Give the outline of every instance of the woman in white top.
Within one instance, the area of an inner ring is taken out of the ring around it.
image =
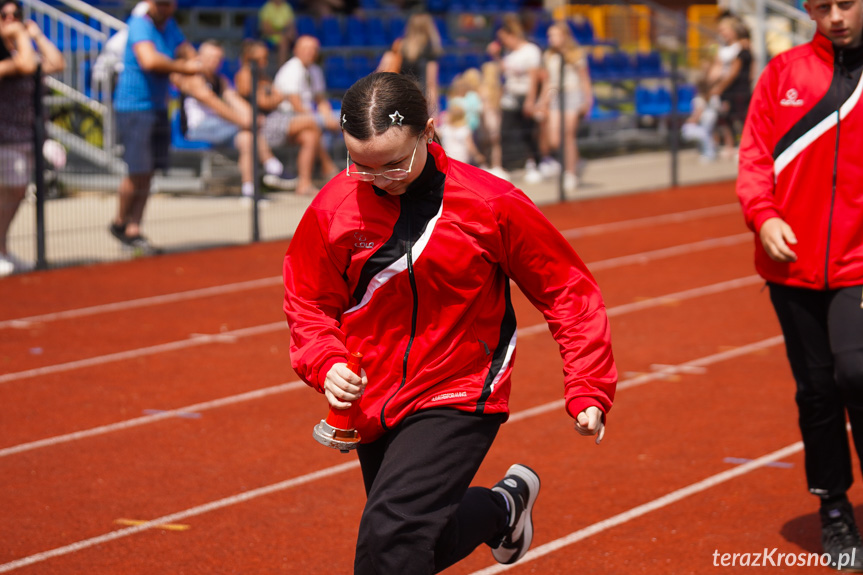
[[[503,79],[503,89],[500,103],[502,111],[502,125],[517,133],[511,135],[522,141],[526,149],[528,159],[525,166],[525,183],[538,183],[542,178],[536,166],[540,155],[537,146],[537,125],[533,115],[534,103],[527,100],[532,83],[536,81],[535,76],[540,72],[542,61],[542,53],[540,48],[526,39],[522,25],[516,14],[507,14],[504,18],[502,27],[497,33],[498,40],[490,44],[486,52],[500,63]]]
[[[564,141],[564,189],[571,192],[577,188],[576,170],[578,155],[576,137],[579,119],[588,113],[593,103],[592,87],[584,52],[577,43],[566,21],[557,21],[548,28],[549,48],[543,53],[543,69],[528,100],[537,95],[536,116],[540,118],[540,135],[539,148],[543,158],[539,171],[544,175],[559,174],[560,164],[550,156],[551,152],[560,148],[561,124],[561,92],[563,97]]]

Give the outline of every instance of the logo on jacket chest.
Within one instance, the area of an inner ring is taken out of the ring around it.
[[[804,100],[800,99],[798,93],[796,89],[791,88],[785,92],[785,98],[780,100],[780,105],[787,107],[799,107],[804,105]]]
[[[358,231],[353,234],[355,242],[353,247],[360,249],[371,249],[375,247],[375,242],[368,239],[363,233]]]

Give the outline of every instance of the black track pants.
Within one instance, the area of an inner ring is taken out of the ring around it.
[[[368,498],[360,523],[354,569],[355,575],[430,574],[438,572],[466,557],[478,546],[499,536],[505,527],[508,517],[504,499],[486,487],[468,487],[491,445],[503,419],[501,415],[480,415],[449,409],[430,409],[420,411],[408,417],[397,427],[375,442],[361,445],[357,448]]]
[[[784,334],[787,354],[797,386],[796,398],[799,414],[799,423],[804,444],[806,475],[810,491],[823,497],[844,494],[852,483],[852,465],[846,425],[846,410],[852,427],[852,434],[858,454],[863,454],[863,306],[863,286],[821,291],[769,284],[771,298]]]

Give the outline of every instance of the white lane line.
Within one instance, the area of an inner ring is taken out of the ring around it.
[[[715,238],[648,251],[630,255],[617,257],[586,264],[592,272],[628,265],[648,263],[655,260],[669,258],[722,247],[727,247],[743,243],[749,243],[753,241],[753,233],[747,232],[734,235]]]
[[[169,515],[141,524],[36,554],[0,565],[0,573],[6,572],[56,557],[66,555],[167,524],[179,522],[187,518],[247,501],[260,496],[277,492],[354,469],[359,466],[358,461],[354,460],[347,463],[327,468],[288,480],[242,493]],[[708,365],[750,353],[776,345],[783,340],[780,335],[720,353],[689,361],[679,366],[681,371],[685,371],[687,367]],[[766,456],[727,471],[718,475],[731,474],[729,478],[746,473],[771,461],[781,459],[791,453],[783,453],[768,461],[764,461]],[[553,407],[562,407],[563,401],[557,401],[517,413],[510,417],[509,422],[521,420],[547,412]],[[618,389],[624,389],[640,385],[658,377],[659,373],[651,373],[622,382],[618,385]],[[542,546],[528,553],[518,564],[528,560],[532,553],[537,553],[546,547]],[[668,366],[665,371],[670,374],[675,372],[675,366]],[[691,487],[668,494],[666,498]],[[701,485],[712,478],[708,479],[693,485]],[[195,410],[201,411],[202,407],[196,405]],[[612,521],[621,514],[605,521]],[[554,549],[545,552],[550,554]],[[641,509],[644,505],[634,509]],[[295,384],[284,384],[290,386]]]
[[[14,327],[26,327],[30,324],[47,322],[82,317],[143,307],[227,294],[282,284],[281,276],[261,279],[216,286],[180,292],[117,302],[39,315],[0,321],[0,329]]]
[[[258,335],[287,328],[286,321],[225,332],[212,336],[194,334],[188,339],[70,362],[0,375],[0,384],[87,367],[99,366],[108,363],[168,352],[211,343],[232,341],[238,338]],[[763,281],[759,276],[753,275],[696,288],[608,308],[607,315],[611,317],[664,305],[672,305],[681,301],[731,290],[758,283]],[[522,337],[529,336],[547,330],[547,324],[543,323],[518,329],[518,335]]]
[[[617,391],[636,387],[652,381],[668,379],[672,375],[692,373],[693,368],[703,368],[718,363],[753,353],[779,345],[784,342],[783,336],[775,336],[770,338],[686,362],[677,366],[667,365],[656,371],[642,374],[620,381],[617,386]],[[508,421],[516,421],[543,414],[564,408],[565,401],[560,399],[524,410],[512,415]]]
[[[601,521],[528,551],[518,563],[511,565],[496,565],[476,571],[470,575],[494,575],[548,555],[577,542],[657,510],[661,509],[695,494],[699,493],[792,455],[803,450],[803,442],[799,441],[739,466],[706,478],[700,481],[666,494],[658,498]]]
[[[187,339],[90,358],[0,375],[0,384],[25,379],[69,371],[82,368],[103,365],[108,363],[158,354],[218,342],[225,342],[227,337],[231,336],[237,338],[253,336],[280,330],[287,330],[287,322],[276,322],[268,324],[235,330],[221,333],[216,336],[203,336],[196,334]]]
[[[196,413],[303,388],[305,384],[301,380],[209,401],[115,423],[34,441],[0,449],[0,458],[19,453],[119,431],[152,423],[191,412]],[[693,360],[677,366],[667,365],[656,371],[639,375],[620,381],[617,386],[617,390],[623,390],[656,380],[665,379],[673,375],[690,373],[695,368],[703,367],[781,344],[783,340],[782,335],[767,339]],[[509,421],[515,421],[563,408],[564,400],[556,400],[512,415]]]
[[[167,524],[176,523],[195,516],[241,503],[263,496],[336,475],[359,467],[359,461],[355,459],[349,462],[327,468],[278,483],[248,491],[146,522],[68,545],[43,552],[0,565],[0,574],[50,559],[80,551],[98,545],[126,537]]]
[[[612,307],[606,310],[608,317],[614,317],[646,309],[667,305],[673,305],[686,300],[728,291],[763,282],[764,280],[757,275],[753,275],[681,291]],[[518,329],[517,333],[519,337],[527,336],[542,332],[548,331],[547,323],[543,323]]]
[[[303,387],[299,381],[193,405],[142,417],[0,449],[0,457],[134,427],[177,416],[181,413],[196,412],[257,398],[257,394],[280,393]],[[202,344],[205,340],[198,338],[144,349],[37,369],[0,376],[0,382],[9,381],[114,361]],[[690,298],[745,286],[760,280],[757,275],[743,278],[643,301],[610,308],[607,312],[610,317]],[[649,381],[670,376],[683,370],[708,364],[690,362],[679,368],[672,366],[663,366],[655,371],[622,381],[618,385],[617,389],[638,385],[641,380]],[[253,335],[284,328],[286,324],[278,323],[226,333],[234,336]],[[518,337],[527,337],[547,330],[547,324],[543,323],[518,329]],[[749,346],[720,353],[714,357],[735,357]],[[561,406],[563,401],[532,408],[544,412]],[[781,337],[766,340],[756,345],[775,345],[782,341]],[[713,355],[700,361],[708,361]]]
[[[45,447],[52,446],[141,426],[190,413],[197,413],[221,407],[227,406],[307,387],[304,382],[298,381],[291,382],[187,406],[170,410],[161,411],[148,415],[115,423],[25,443],[6,448],[0,449],[0,458]]]
[[[281,276],[272,277],[143,298],[7,320],[0,321],[0,329],[11,328],[25,328],[34,323],[42,323],[119,311],[232,293],[282,284]],[[659,224],[684,221],[729,213],[739,209],[736,203],[669,214],[563,230],[564,236],[571,238],[598,234],[607,231],[620,231],[632,227],[636,228]],[[605,260],[587,265],[592,269],[603,269],[633,263],[642,263],[654,259],[665,258],[713,248],[736,244],[752,237],[752,233],[747,233],[707,240]]]
[[[701,219],[734,213],[742,213],[739,203],[732,203],[666,214],[586,226],[562,231],[563,235],[570,239],[632,229]]]

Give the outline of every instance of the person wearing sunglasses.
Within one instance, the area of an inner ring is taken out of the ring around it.
[[[448,568],[486,542],[498,562],[511,565],[525,555],[533,539],[532,511],[540,489],[539,472],[517,462],[493,488],[469,486],[507,416],[517,329],[511,294],[513,281],[546,318],[563,357],[566,411],[574,418],[576,432],[602,439],[617,380],[606,311],[598,286],[569,243],[520,189],[486,171],[449,158],[439,143],[422,89],[409,76],[381,71],[359,80],[345,93],[340,121],[348,154],[346,169],[324,185],[303,216],[284,257],[285,311],[290,330],[291,366],[306,383],[325,396],[331,409],[342,410],[358,402],[359,458],[367,499],[360,521],[354,561],[354,575],[377,573],[431,574]],[[353,351],[364,355],[360,374],[347,368],[347,359]]]

